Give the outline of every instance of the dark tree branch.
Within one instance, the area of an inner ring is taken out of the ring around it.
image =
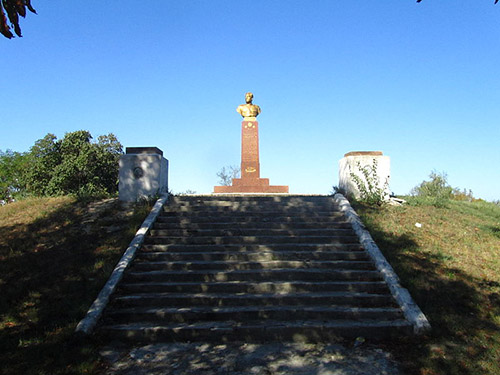
[[[31,4],[31,0],[0,0],[0,33],[5,37],[9,39],[15,37],[10,28],[12,27],[14,31],[17,36],[22,37],[21,30],[19,23],[19,16],[24,18],[27,12],[26,8],[31,12],[36,14],[35,10]]]
[[[35,10],[31,4],[31,0],[0,0],[0,34],[9,39],[15,37],[11,30],[11,26],[13,28],[16,35],[22,38],[21,29],[19,23],[19,16],[24,18],[26,15],[26,8],[32,13],[36,14]],[[495,0],[493,4],[497,4],[499,0]],[[416,0],[417,3],[419,3],[423,0]]]
[[[495,0],[494,3],[495,4],[497,4],[499,0]],[[419,3],[423,0],[416,0],[417,2],[418,3]]]

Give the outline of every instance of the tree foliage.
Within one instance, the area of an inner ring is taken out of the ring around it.
[[[19,23],[19,17],[26,17],[27,9],[33,13],[37,14],[35,10],[31,4],[31,0],[0,0],[0,33],[8,39],[15,37],[10,28],[11,27],[13,28],[16,35],[22,38],[21,29]]]
[[[14,152],[11,150],[7,150],[3,153],[0,149],[0,200],[4,202],[8,202],[14,199],[17,195],[25,190],[24,182],[21,171],[28,169],[27,160],[27,155],[19,152]]]
[[[118,173],[118,164],[119,158],[122,153],[122,146],[113,134],[98,137],[97,142],[91,142],[92,136],[88,131],[81,130],[66,134],[62,140],[57,140],[53,134],[48,134],[43,138],[37,141],[31,149],[29,154],[31,166],[26,176],[26,182],[27,190],[36,195],[57,195],[66,194],[89,195],[109,194],[117,191]]]
[[[117,191],[118,181],[118,163],[123,147],[113,134],[104,135],[97,138],[97,142],[92,142],[92,135],[87,131],[81,130],[68,133],[59,141],[54,134],[47,134],[44,138],[37,140],[28,153],[22,154],[8,150],[0,153],[0,200],[8,201],[20,195],[50,196],[68,194],[75,194],[79,196],[96,196],[113,194]]]

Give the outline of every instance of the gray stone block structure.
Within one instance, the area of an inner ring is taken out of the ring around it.
[[[120,158],[119,165],[119,199],[122,201],[134,202],[142,198],[158,196],[166,193],[168,189],[168,160],[163,157],[163,152],[156,147],[128,147],[125,154]]]

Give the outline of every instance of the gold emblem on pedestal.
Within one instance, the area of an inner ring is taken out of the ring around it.
[[[256,168],[252,167],[247,167],[245,170],[245,172],[249,173],[253,173],[256,172]]]

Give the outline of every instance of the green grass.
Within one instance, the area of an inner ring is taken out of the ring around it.
[[[467,202],[447,201],[444,206],[436,207],[433,202],[413,201],[409,198],[409,205],[376,209],[359,205],[355,207],[378,245],[401,279],[401,284],[408,289],[429,320],[433,328],[429,335],[388,344],[388,348],[393,351],[404,366],[403,373],[428,375],[433,374],[500,374],[500,206],[483,201]],[[423,224],[419,229],[415,223]]]
[[[127,213],[115,200],[95,213],[95,203],[81,203],[70,197],[29,199],[0,207],[0,374],[82,374],[95,373],[101,366],[97,353],[98,343],[89,340],[76,342],[73,333],[75,326],[84,315],[149,210],[147,206],[139,206]],[[118,225],[121,230],[109,227]]]

